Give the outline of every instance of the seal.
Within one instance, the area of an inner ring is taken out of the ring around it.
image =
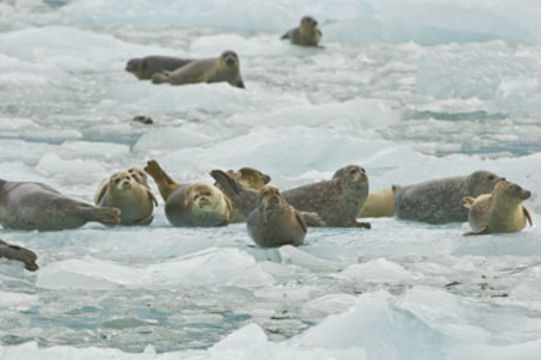
[[[121,210],[120,220],[120,224],[125,225],[149,225],[153,219],[153,215],[154,205],[158,205],[157,201],[148,186],[141,182],[145,179],[138,178],[139,167],[132,167],[133,172],[125,171],[118,172],[109,177],[108,186],[101,186],[95,197],[96,204],[101,207],[113,207]]]
[[[395,212],[394,209],[394,197],[392,188],[385,188],[377,191],[373,193],[369,193],[366,201],[360,212],[359,216],[360,218],[373,217],[393,217]]]
[[[282,40],[289,39],[292,44],[306,46],[318,46],[320,39],[321,41],[322,34],[321,30],[317,26],[318,24],[316,20],[310,16],[305,16],[301,18],[299,26],[286,32],[281,38]]]
[[[148,56],[141,58],[134,58],[129,60],[126,65],[125,70],[134,75],[140,80],[150,80],[154,74],[166,71],[173,71],[188,64],[194,60],[192,59],[164,56]]]
[[[248,217],[247,224],[248,233],[258,246],[265,247],[279,247],[284,245],[288,245],[298,246],[303,244],[307,229],[305,221],[301,214],[283,198],[278,189],[273,186],[268,185],[259,191],[257,199],[257,206]]]
[[[30,271],[35,271],[39,269],[39,267],[36,262],[37,256],[34,252],[30,250],[16,245],[12,245],[0,239],[0,258],[5,258],[11,260],[18,261],[24,263],[26,269]]]
[[[282,192],[284,199],[304,216],[308,226],[355,227],[371,228],[370,224],[366,222],[357,222],[356,219],[368,195],[368,178],[363,168],[355,165],[348,165],[335,172],[332,179],[302,186]],[[224,172],[219,170],[212,170],[211,175],[224,191],[241,210],[243,214],[250,213],[256,206],[257,192],[244,188]]]
[[[144,169],[138,166],[132,166],[125,170],[128,174],[132,175],[135,180],[140,184],[144,185],[145,187],[149,188],[148,182],[148,178],[147,174]],[[94,204],[99,204],[102,196],[109,191],[110,177],[101,182],[96,193],[94,197]]]
[[[199,83],[204,83],[227,82],[233,86],[241,88],[245,88],[240,72],[240,66],[238,56],[235,52],[228,50],[222,53],[218,58],[212,58],[193,61],[187,65],[180,68],[174,71],[166,71],[152,75],[152,83],[156,84],[167,83],[174,85],[179,85]]]
[[[491,193],[495,185],[500,181],[505,179],[489,171],[480,170],[466,176],[443,178],[405,186],[393,185],[395,214],[398,218],[406,220],[412,220],[436,224],[441,224],[453,222],[462,222],[467,221],[468,217],[467,211],[462,205],[462,199],[465,197],[476,197],[482,194]]]
[[[531,192],[514,183],[507,181],[501,181],[495,185],[491,194],[483,194],[476,198],[470,197],[464,197],[464,208],[469,209],[468,218],[472,231],[463,235],[477,235],[495,233],[499,233],[520,232],[525,226],[527,220],[532,226],[532,221],[531,216],[528,210],[521,202],[531,197]]]
[[[154,122],[152,118],[144,115],[137,115],[132,118],[133,123],[134,122],[137,122],[146,125],[150,125],[154,124]]]
[[[167,201],[169,195],[182,186],[187,186],[176,182],[167,174],[155,160],[149,160],[144,170],[155,180],[163,200]],[[228,170],[227,174],[228,174],[241,183],[244,187],[258,190],[270,182],[271,179],[269,175],[263,173],[256,169],[248,167],[244,167],[236,171]],[[244,222],[245,218],[239,209],[233,204],[230,215],[229,222]],[[219,184],[216,183],[213,185],[222,190]],[[226,199],[230,202],[230,198]]]
[[[190,227],[208,227],[223,226],[230,223],[231,204],[221,190],[212,185],[201,183],[196,183],[178,188],[169,195],[165,203],[165,212],[168,220],[173,226]]]
[[[54,189],[44,184],[31,182],[11,182],[0,179],[0,223],[4,228],[22,230],[30,230],[51,231],[77,228],[94,221],[109,226],[117,226],[120,221],[120,210],[116,208],[99,208],[83,202],[72,199],[60,193]]]

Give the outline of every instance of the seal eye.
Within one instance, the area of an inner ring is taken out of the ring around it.
[[[490,175],[489,177],[488,175],[488,180],[492,181],[493,179],[494,181],[495,177],[494,175]]]
[[[350,169],[350,175],[354,175],[357,171],[356,169],[352,169],[351,171]]]
[[[209,191],[208,191],[203,194],[206,196],[211,196],[211,192]]]
[[[114,181],[115,184],[118,184],[121,180],[118,178],[117,177]]]

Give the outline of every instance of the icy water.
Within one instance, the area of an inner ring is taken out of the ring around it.
[[[0,178],[44,182],[71,196],[91,202],[100,182],[117,170],[155,159],[179,182],[210,181],[209,170],[253,166],[271,175],[273,184],[284,188],[329,178],[335,170],[347,164],[359,164],[368,170],[371,190],[487,169],[516,182],[534,193],[527,203],[535,224],[541,223],[541,1],[294,1],[187,1],[9,0],[0,3]],[[372,229],[310,229],[304,246],[265,250],[254,247],[242,223],[214,229],[174,229],[166,221],[161,204],[150,227],[109,229],[93,223],[77,230],[45,233],[0,230],[0,239],[36,250],[40,271],[29,274],[21,265],[0,260],[0,359],[255,359],[538,359],[541,352],[541,232],[537,225],[520,233],[466,238],[467,223],[438,226],[388,219],[372,219]],[[216,56],[227,48],[238,52],[246,91],[222,84],[175,87],[142,82],[123,70],[128,58],[157,54],[196,57]],[[323,32],[323,49],[298,48],[278,39],[306,13],[316,17]],[[148,115],[155,120],[151,126],[131,122],[134,115]]]

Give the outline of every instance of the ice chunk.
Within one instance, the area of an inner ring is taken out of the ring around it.
[[[238,249],[220,248],[210,248],[194,253],[176,259],[155,264],[142,268],[134,268],[86,256],[81,259],[73,259],[56,262],[42,268],[38,275],[37,286],[48,289],[67,289],[71,288],[90,289],[113,289],[121,287],[170,286],[200,287],[213,286],[234,286],[251,288],[271,285],[274,281],[273,277],[262,270],[258,267],[253,257]]]

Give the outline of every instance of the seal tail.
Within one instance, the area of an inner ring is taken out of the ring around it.
[[[144,169],[154,180],[156,183],[163,200],[166,201],[170,194],[175,190],[182,186],[175,182],[161,167],[156,160],[151,160],[147,162],[147,165]]]
[[[121,210],[117,208],[107,207],[98,208],[96,207],[90,207],[86,212],[86,217],[87,221],[93,221],[98,222],[106,226],[113,227],[120,223],[120,218]]]
[[[247,218],[256,207],[257,191],[245,188],[232,177],[228,174],[221,170],[213,170],[209,173],[216,181],[215,185],[228,197],[237,208],[239,208],[244,217]]]

